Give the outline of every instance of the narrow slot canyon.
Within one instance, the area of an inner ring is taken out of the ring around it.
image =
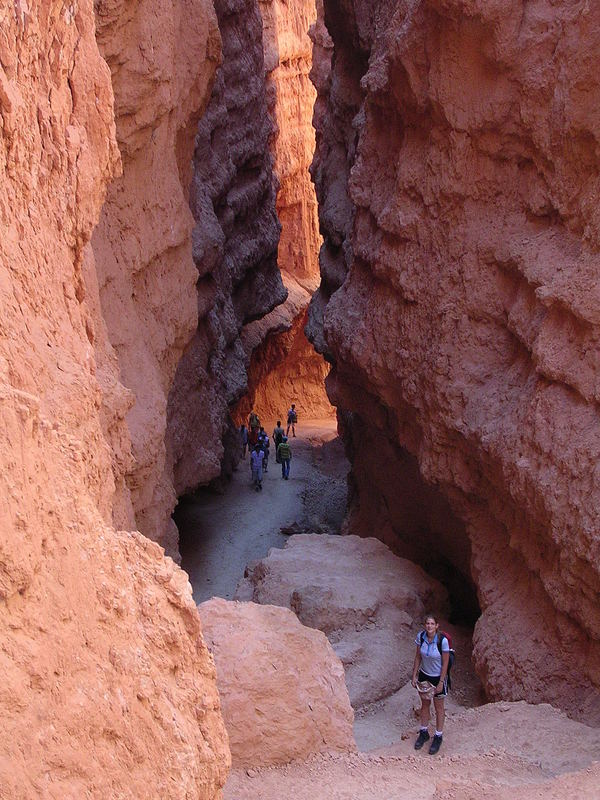
[[[594,56],[600,45],[600,11],[585,2],[340,0],[17,0],[0,12],[0,656],[5,680],[0,702],[0,798],[163,798],[205,800],[323,800],[350,796],[354,800],[596,798],[600,785],[600,529],[598,522],[597,288],[600,262],[598,84]],[[416,683],[446,670],[443,641],[456,652],[448,695],[423,717]],[[266,436],[242,446],[256,413]],[[428,639],[424,627],[433,612],[439,639]]]

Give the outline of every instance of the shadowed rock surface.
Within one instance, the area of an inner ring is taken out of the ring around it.
[[[476,667],[491,698],[543,698],[600,725],[598,458],[600,431],[597,403],[597,269],[600,239],[596,199],[598,186],[597,105],[600,90],[594,56],[599,44],[600,10],[587,3],[454,0],[418,3],[387,0],[369,4],[324,0],[324,21],[335,45],[331,71],[314,69],[319,97],[316,110],[317,150],[312,169],[320,205],[322,286],[311,308],[310,336],[335,364],[327,385],[331,401],[341,409],[352,472],[349,532],[376,531],[401,554],[417,559],[440,577],[454,571],[470,595],[452,599],[482,613],[475,632]]]
[[[385,545],[376,539],[322,534],[291,535],[283,549],[270,549],[268,557],[248,566],[244,580],[237,589],[236,598],[290,607],[303,624],[321,630],[328,636],[344,665],[349,695],[355,708],[391,694],[404,684],[410,676],[415,651],[414,638],[426,610],[432,608],[443,610],[448,602],[444,588],[425,574],[420,567],[393,555]]]
[[[238,459],[238,442],[227,435],[228,409],[246,391],[248,358],[239,338],[244,325],[268,313],[287,297],[276,262],[280,228],[275,209],[276,186],[269,144],[274,129],[267,105],[261,18],[256,0],[219,0],[215,3],[223,45],[223,64],[217,75],[210,101],[198,128],[190,202],[196,224],[193,233],[193,255],[197,270],[198,327],[177,368],[169,400],[168,447],[173,460],[175,490],[179,496],[219,476],[222,468],[230,469],[228,461]],[[231,439],[228,456],[224,444]]]

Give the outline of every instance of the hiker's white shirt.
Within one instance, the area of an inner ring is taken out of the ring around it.
[[[423,637],[423,642],[421,645],[421,638],[422,632],[420,632],[415,639],[415,645],[420,646],[421,660],[420,670],[426,674],[433,677],[441,675],[442,667],[442,657],[439,651],[437,642],[439,634],[436,633],[432,642],[429,642],[426,632]],[[442,652],[449,652],[450,649],[447,637],[442,637]]]

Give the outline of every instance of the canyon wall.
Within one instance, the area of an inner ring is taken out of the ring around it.
[[[165,513],[154,504],[164,459],[160,447],[167,382],[196,314],[188,302],[177,322],[172,308],[195,280],[184,253],[189,224],[181,198],[177,154],[189,147],[188,122],[202,107],[219,48],[214,15],[208,2],[150,4],[53,0],[32,4],[18,0],[0,9],[0,285],[2,289],[0,316],[0,659],[3,677],[0,704],[0,794],[13,798],[51,797],[218,798],[228,770],[229,752],[219,706],[213,662],[202,641],[200,624],[187,578],[157,546],[131,528]],[[156,395],[149,406],[136,378],[146,368]],[[144,453],[136,414],[148,419],[150,453]],[[172,293],[164,305],[160,275],[172,270]],[[94,7],[98,15],[98,38],[111,67],[116,96],[114,103],[110,69],[98,51]],[[197,48],[183,65],[180,36]],[[93,249],[89,238],[102,215]]]
[[[198,128],[190,200],[195,225],[192,236],[194,261],[198,271],[196,299],[199,319],[197,329],[179,364],[169,398],[167,444],[174,467],[174,489],[180,495],[210,481],[227,468],[228,459],[239,458],[239,440],[227,426],[229,407],[246,392],[248,358],[240,338],[243,328],[285,300],[286,292],[276,263],[280,228],[275,209],[276,186],[269,143],[273,133],[273,122],[268,112],[262,43],[262,22],[256,0],[219,0],[215,3],[223,45],[223,66],[219,69],[208,106]]]
[[[490,697],[551,702],[600,725],[600,558],[597,463],[600,446],[598,406],[597,309],[600,220],[598,213],[598,111],[600,95],[595,59],[600,43],[600,10],[585,2],[442,0],[383,0],[373,3],[324,0],[324,22],[334,42],[332,68],[315,65],[317,148],[313,169],[325,242],[321,251],[321,286],[311,305],[310,337],[335,365],[327,383],[332,402],[339,407],[353,466],[349,530],[381,536],[400,552],[474,587],[482,613],[475,630],[475,663]]]
[[[114,467],[119,492],[114,523],[133,527],[164,545],[172,555],[176,552],[176,530],[169,516],[176,502],[171,468],[166,451],[167,399],[178,361],[196,327],[198,315],[194,289],[198,274],[191,255],[192,218],[188,200],[195,132],[199,118],[207,102],[215,71],[220,59],[220,38],[212,4],[207,0],[156,0],[128,3],[103,0],[95,5],[99,48],[111,69],[114,90],[117,137],[123,165],[123,175],[111,184],[92,243],[102,313],[107,333],[119,364],[120,379],[131,395],[124,412],[127,433],[113,437]],[[131,447],[120,447],[124,437]]]
[[[301,419],[329,416],[334,413],[324,389],[324,383],[329,367],[310,345],[304,333],[309,302],[318,285],[318,254],[321,241],[318,225],[317,202],[309,171],[315,143],[312,115],[316,93],[309,77],[312,61],[312,44],[308,32],[318,16],[314,0],[260,0],[259,4],[263,23],[263,44],[269,109],[275,125],[271,146],[278,185],[276,209],[282,227],[278,250],[278,262],[288,294],[287,302],[263,319],[253,323],[244,333],[242,340],[249,362],[247,392],[232,413],[237,425],[246,420],[251,409],[255,408],[266,424],[284,417],[291,403],[295,402]]]

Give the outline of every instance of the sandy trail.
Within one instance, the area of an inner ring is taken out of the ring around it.
[[[568,719],[561,712],[547,705],[533,706],[520,702],[488,704],[477,709],[466,709],[447,725],[444,743],[439,755],[433,758],[424,750],[416,754],[413,748],[416,724],[411,725],[411,736],[389,747],[367,753],[318,755],[308,760],[277,767],[232,771],[225,788],[224,800],[278,800],[289,797],[298,800],[468,800],[576,800],[598,800],[600,783],[600,731]]]
[[[297,426],[297,437],[290,439],[292,450],[292,461],[289,481],[282,480],[280,466],[275,462],[273,442],[267,473],[263,476],[263,490],[257,494],[251,486],[249,457],[242,461],[223,494],[204,494],[200,497],[183,501],[177,509],[177,522],[180,532],[180,549],[183,567],[189,575],[196,604],[215,596],[231,599],[248,563],[266,556],[271,547],[283,548],[288,537],[280,532],[281,527],[303,520],[305,516],[303,496],[314,477],[313,450],[320,444],[334,439],[337,434],[335,419],[322,420],[311,420]],[[275,425],[274,421],[264,429],[271,433]]]

